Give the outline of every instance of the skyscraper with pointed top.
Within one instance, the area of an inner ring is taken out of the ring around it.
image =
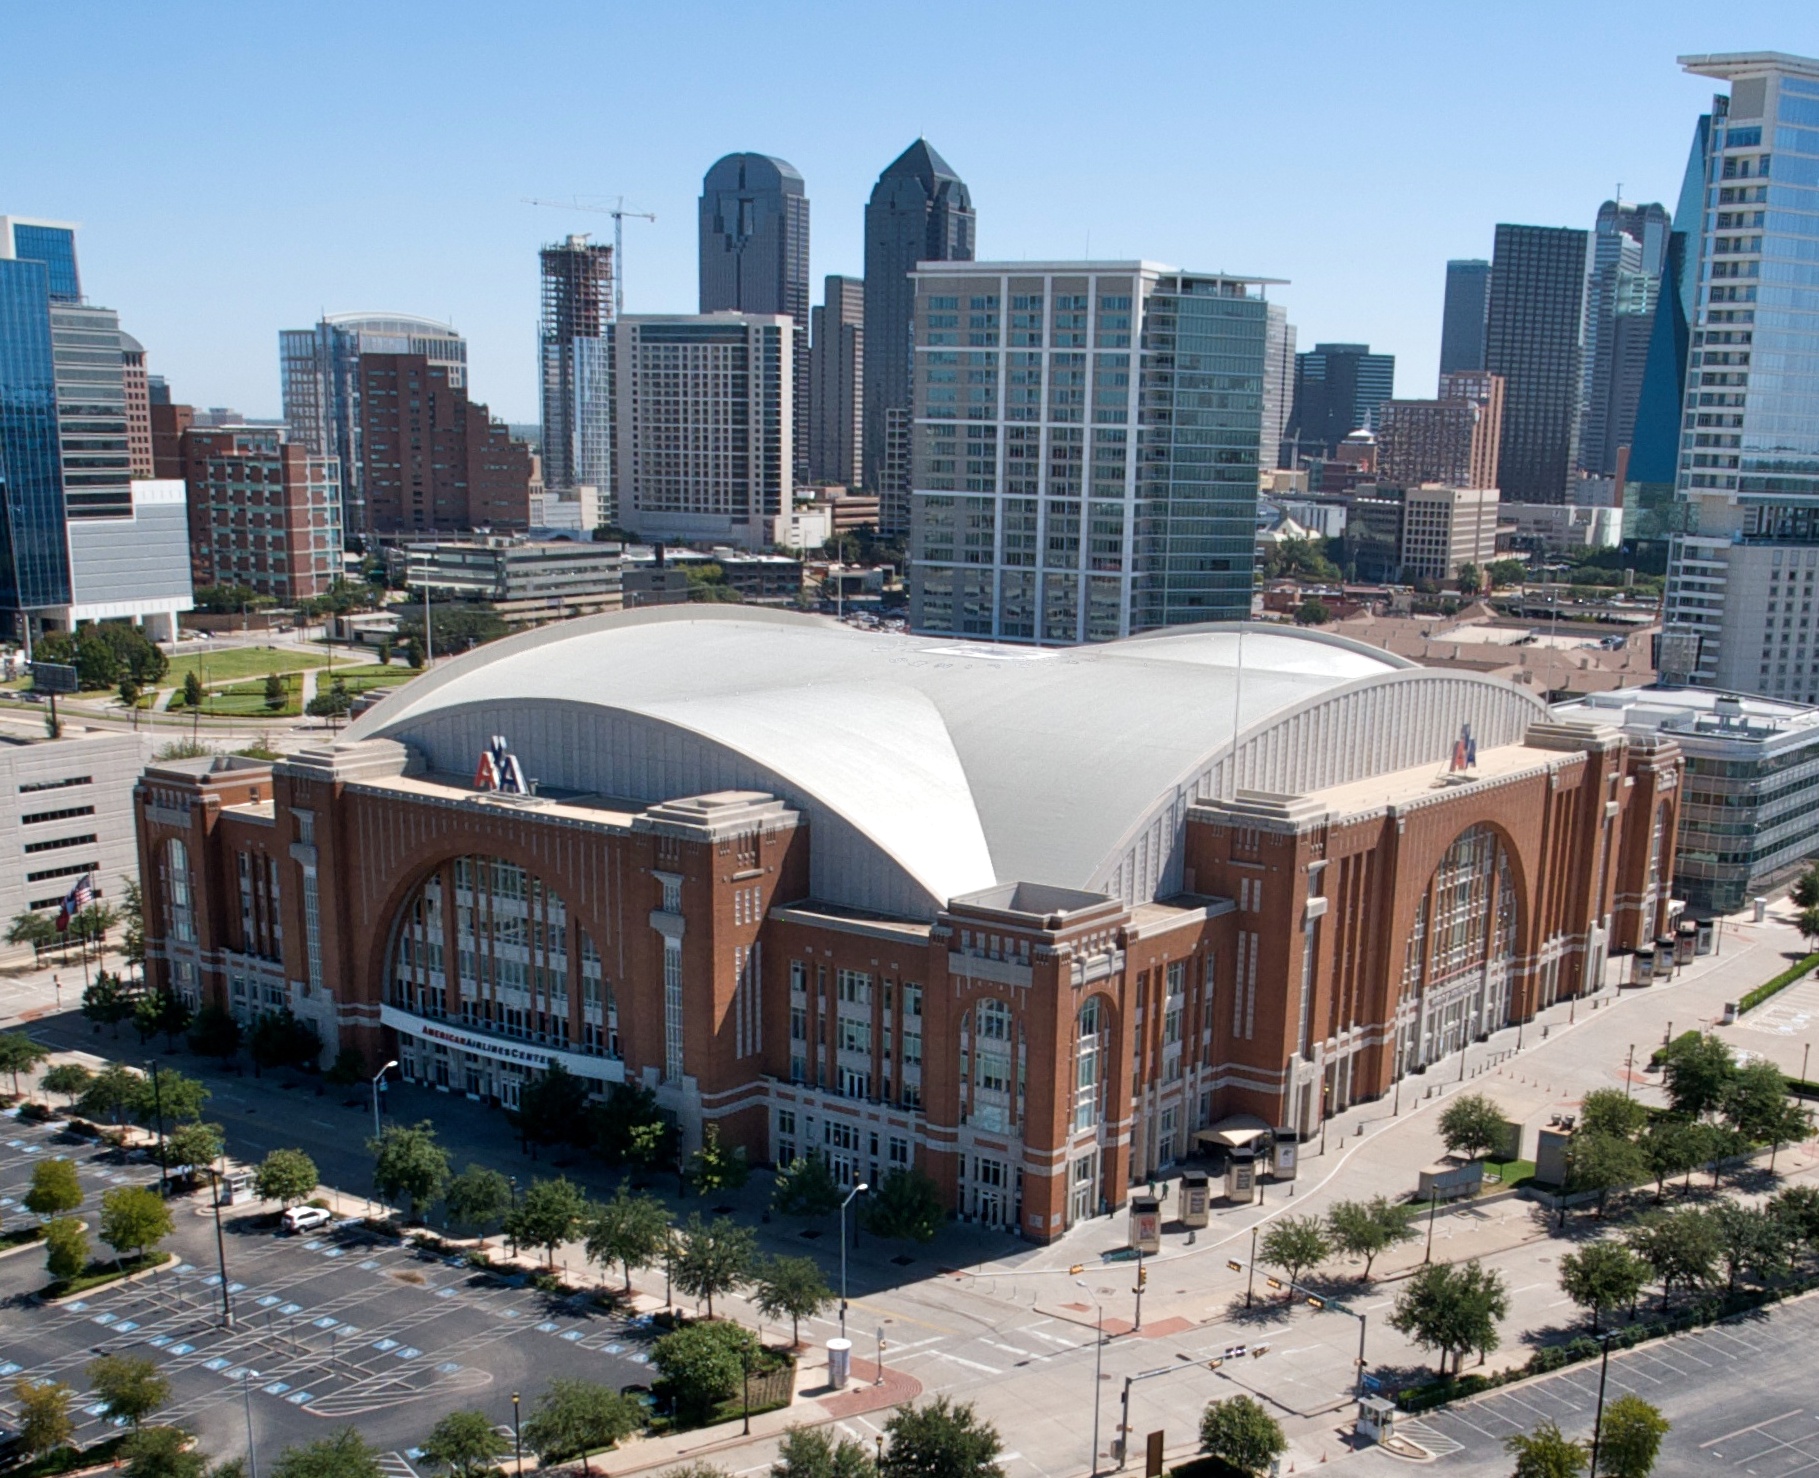
[[[967,186],[926,139],[919,138],[881,173],[865,211],[864,336],[866,360],[863,418],[863,471],[866,488],[880,493],[882,532],[907,532],[909,521],[908,447],[912,394],[911,369],[911,328],[915,296],[911,274],[921,261],[972,261],[975,253],[975,214]]]
[[[750,314],[787,314],[794,323],[791,357],[795,414],[793,432],[795,481],[806,482],[809,470],[810,216],[803,175],[785,160],[748,151],[724,156],[707,170],[699,203],[699,311],[704,314],[729,310]]]

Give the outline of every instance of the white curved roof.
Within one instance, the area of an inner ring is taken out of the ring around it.
[[[1237,627],[1192,627],[1094,646],[1038,649],[862,631],[819,617],[750,608],[698,605],[643,610],[562,623],[479,649],[395,694],[357,723],[348,738],[393,737],[415,745],[438,771],[466,772],[485,733],[504,733],[531,775],[552,785],[648,802],[726,786],[772,789],[806,812],[816,829],[816,895],[859,906],[908,907],[908,901],[823,872],[824,842],[851,831],[908,877],[924,905],[1006,881],[1101,887],[1133,837],[1165,815],[1178,833],[1183,793],[1234,740],[1340,690],[1406,680],[1462,681],[1339,638],[1282,627],[1247,627],[1241,642]],[[1525,713],[1541,706],[1500,685]],[[1148,888],[1162,883],[1161,867],[1147,869]]]

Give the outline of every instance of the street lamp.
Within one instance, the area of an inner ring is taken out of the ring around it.
[[[1610,1343],[1618,1331],[1606,1331],[1596,1336],[1602,1345],[1602,1353],[1593,1439],[1591,1444],[1589,1473],[1595,1475],[1601,1439],[1601,1428]]]
[[[250,1380],[260,1373],[244,1368],[242,1372],[243,1392],[243,1407],[245,1416],[248,1450],[248,1464],[249,1478],[257,1478],[257,1463],[253,1432],[252,1410],[250,1402]]]
[[[523,1477],[520,1412],[521,1394],[515,1390],[512,1394],[513,1414],[514,1448],[518,1478]]]
[[[1083,1280],[1075,1278],[1075,1284],[1087,1292],[1094,1305],[1096,1314],[1095,1374],[1092,1453],[1090,1473],[1096,1477],[1099,1471],[1100,1417],[1102,1370],[1102,1357],[1104,1341],[1102,1307],[1094,1290],[1089,1289]]]
[[[864,1182],[858,1182],[849,1191],[841,1203],[840,1212],[841,1274],[839,1320],[841,1338],[846,1339],[847,1287],[847,1241],[846,1232],[847,1210],[850,1204],[857,1195],[868,1192],[869,1186]]]
[[[376,1140],[382,1137],[379,1090],[386,1073],[399,1066],[398,1060],[392,1060],[383,1065],[371,1080],[373,1108],[374,1136]]]

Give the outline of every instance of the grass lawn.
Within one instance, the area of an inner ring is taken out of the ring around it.
[[[273,672],[288,673],[325,665],[327,659],[321,655],[264,647],[234,647],[206,653],[186,652],[171,656],[168,671],[160,686],[181,688],[188,673],[194,669],[205,683],[214,684],[256,677],[261,678]]]
[[[362,664],[346,667],[336,666],[333,675],[341,678],[351,694],[359,694],[374,688],[402,684],[422,675],[420,671],[401,664],[386,665],[376,664]],[[319,690],[326,690],[329,677],[325,673],[319,680]]]
[[[1487,1187],[1495,1181],[1500,1188],[1509,1188],[1533,1177],[1536,1167],[1532,1160],[1511,1160],[1507,1161],[1485,1160],[1485,1183]]]
[[[280,707],[274,709],[266,704],[263,679],[219,688],[211,688],[200,711],[205,715],[221,716],[282,718],[297,717],[301,712],[299,697],[300,682],[287,684],[286,702]]]
[[[175,1261],[177,1256],[172,1252],[154,1251],[117,1263],[113,1261],[91,1261],[83,1273],[67,1280],[54,1280],[39,1290],[39,1296],[46,1299],[66,1297],[114,1282],[150,1268],[162,1266]]]

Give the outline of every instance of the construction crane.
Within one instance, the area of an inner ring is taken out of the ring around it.
[[[614,219],[613,276],[615,289],[614,300],[615,319],[624,313],[623,286],[624,278],[622,228],[623,219],[629,216],[655,223],[657,218],[655,214],[624,209],[624,196],[618,196],[610,206],[582,204],[579,196],[566,201],[525,197],[522,202],[535,206],[609,215]]]

